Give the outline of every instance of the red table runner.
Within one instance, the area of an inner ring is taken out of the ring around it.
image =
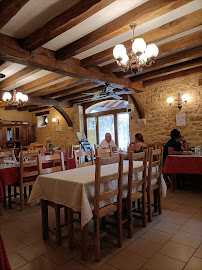
[[[1,238],[1,233],[0,235],[0,269],[3,270],[11,270],[11,269],[8,259],[5,248],[2,237]]]
[[[164,174],[202,174],[202,157],[194,156],[177,156],[171,155],[166,157],[164,168]]]

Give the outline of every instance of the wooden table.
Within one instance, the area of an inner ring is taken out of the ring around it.
[[[88,222],[92,219],[93,215],[92,216],[94,193],[95,171],[95,164],[90,166],[84,167],[38,176],[33,187],[28,203],[28,204],[33,205],[37,203],[42,200],[44,208],[46,212],[45,222],[47,222],[47,206],[45,201],[51,201],[57,204],[63,205],[68,207],[72,209],[76,212],[81,212],[81,223],[82,231],[81,236],[82,248],[82,255],[83,259],[87,259],[88,255],[89,246],[88,237]],[[127,197],[128,166],[128,160],[124,160],[123,165],[123,197]],[[106,165],[101,172],[102,176],[112,174],[116,172],[119,164],[112,164],[110,165]],[[166,186],[162,176],[162,190],[164,190],[164,195],[166,192]],[[138,167],[142,165],[142,161],[135,161],[134,167]],[[44,239],[47,239],[47,234],[44,230],[43,233]],[[138,179],[142,177],[137,175]]]
[[[197,174],[202,175],[202,156],[182,155],[168,155],[166,158],[164,168],[164,172],[165,176],[167,174],[171,176],[171,189],[173,193],[174,191],[174,178],[176,174]]]

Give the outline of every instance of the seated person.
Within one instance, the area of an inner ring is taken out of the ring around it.
[[[135,136],[135,142],[131,142],[128,148],[128,152],[133,151],[135,153],[143,152],[145,148],[146,150],[147,148],[148,147],[146,143],[144,142],[143,135],[139,133],[138,132]]]
[[[46,140],[46,152],[52,152],[53,150],[53,143],[52,145],[51,140],[52,139],[48,138]]]
[[[115,142],[111,139],[111,135],[110,133],[106,133],[105,135],[105,139],[103,140],[102,140],[101,144],[100,144],[98,149],[104,149],[112,147],[113,152],[114,151],[118,150],[117,149]]]
[[[167,155],[190,155],[190,154],[186,140],[180,133],[181,132],[176,129],[173,129],[170,134],[171,138],[165,145],[164,148],[163,157],[163,161],[165,161]]]

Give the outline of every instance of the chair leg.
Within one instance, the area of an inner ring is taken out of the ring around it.
[[[68,225],[68,208],[66,207],[64,207],[64,214],[65,224]]]
[[[24,192],[24,187],[22,186],[20,186],[20,208],[22,212],[24,209],[24,195],[23,190]]]
[[[4,203],[0,202],[0,216],[4,215],[3,214],[3,204]]]
[[[27,199],[27,187],[25,185],[24,190],[24,198]]]
[[[4,195],[3,202],[3,207],[7,208],[6,207],[6,188],[7,187],[3,186],[3,191]]]
[[[152,205],[151,201],[152,195],[151,197],[152,194],[151,193],[152,191],[151,190],[147,190],[147,194],[148,208],[148,221],[151,222],[152,220],[152,206],[151,203]]]
[[[49,238],[48,231],[48,204],[46,200],[41,200],[41,204],[42,218],[42,226],[43,240],[47,240]]]
[[[58,205],[55,206],[56,223],[56,236],[57,242],[60,246],[61,244],[61,231],[60,216],[60,206]]]
[[[146,192],[145,192],[142,198],[142,208],[143,222],[143,226],[146,227],[147,226],[147,222],[146,209]]]
[[[171,181],[171,191],[174,192],[175,191],[174,188],[174,177],[173,173],[170,177]]]
[[[154,212],[156,213],[158,210],[158,190],[156,189],[153,191],[154,195]]]
[[[118,209],[117,222],[118,220],[118,247],[121,248],[122,246],[122,240],[123,236],[122,229],[122,209],[120,209],[122,208]]]
[[[8,185],[8,200],[9,208],[12,208],[11,193],[11,185]]]
[[[14,188],[14,198],[18,197],[17,196],[17,187],[15,183]]]
[[[72,248],[73,246],[73,213],[72,209],[68,208],[67,213],[68,211],[68,229],[69,243],[69,247]]]
[[[159,214],[162,214],[162,194],[161,185],[158,189],[158,206]]]
[[[82,251],[82,256],[83,260],[87,260],[88,259],[89,251],[89,242],[88,227],[88,223],[82,228],[81,235]]]
[[[94,236],[95,252],[95,260],[98,261],[100,260],[100,224],[99,219],[98,217],[94,217]]]
[[[128,204],[128,230],[129,238],[131,238],[133,234],[133,230],[132,215],[132,204],[130,201]]]

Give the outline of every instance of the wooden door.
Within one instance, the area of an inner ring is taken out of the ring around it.
[[[26,127],[22,127],[20,128],[21,130],[20,129],[21,141],[21,145],[23,146],[27,146],[29,143],[29,128],[27,125]]]

